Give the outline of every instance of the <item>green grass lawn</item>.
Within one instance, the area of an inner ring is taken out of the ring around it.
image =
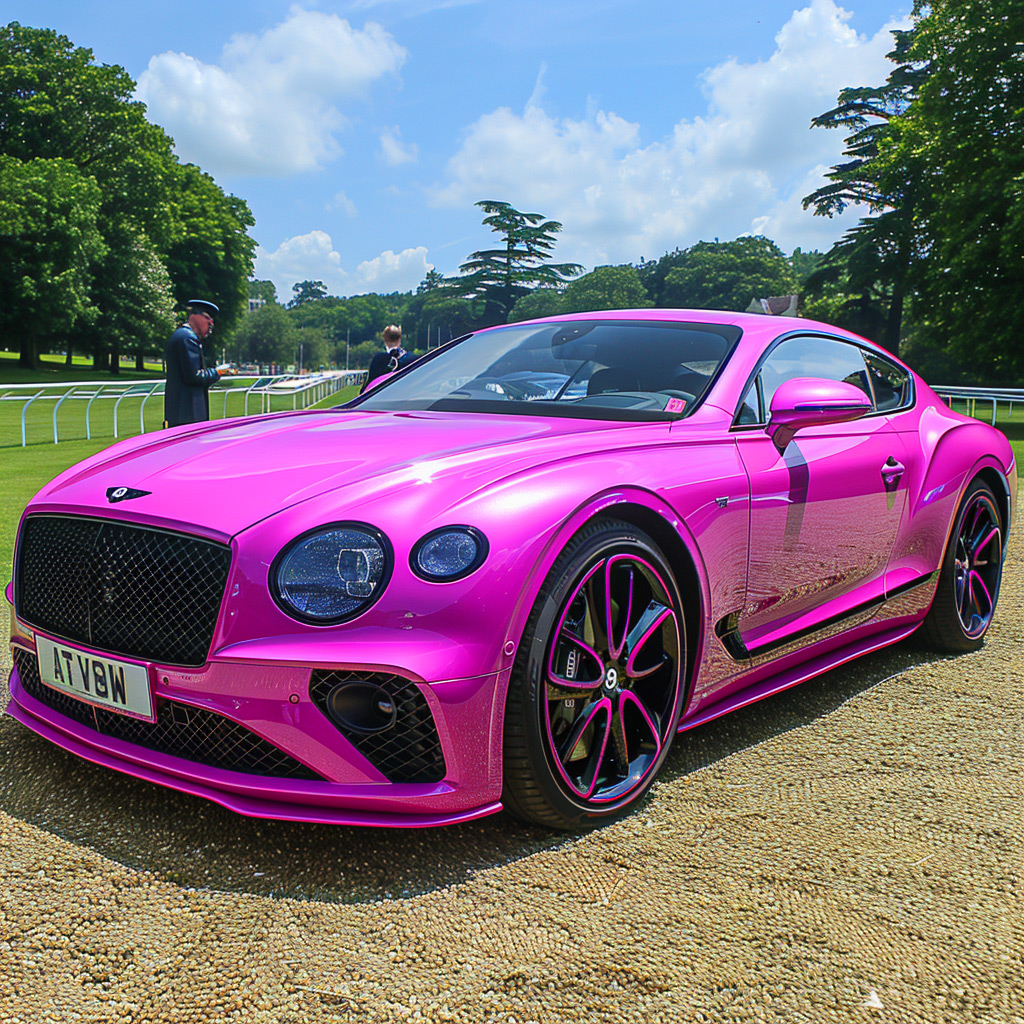
[[[10,579],[15,534],[20,515],[30,498],[46,483],[66,468],[109,445],[111,441],[109,436],[89,441],[75,440],[55,444],[50,443],[0,448],[0,578],[0,587]],[[1012,419],[997,422],[1009,437],[1019,465],[1024,463],[1024,410],[1015,409]],[[346,401],[358,392],[353,386],[329,397],[318,405],[328,407]],[[978,411],[984,420],[984,410],[979,403]],[[136,411],[134,426],[138,427],[138,415]]]

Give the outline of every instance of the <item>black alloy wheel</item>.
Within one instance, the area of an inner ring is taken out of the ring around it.
[[[685,636],[681,602],[667,561],[649,535],[627,523],[603,519],[590,524],[573,539],[552,568],[534,606],[517,656],[507,702],[504,737],[504,806],[518,818],[555,828],[573,830],[592,827],[622,814],[636,804],[651,785],[668,752],[680,713],[684,690]]]
[[[997,501],[990,487],[977,478],[969,487],[959,507],[941,569],[936,596],[924,624],[924,633],[933,648],[944,651],[969,651],[980,647],[993,619],[1001,580],[1004,546],[1002,518]]]

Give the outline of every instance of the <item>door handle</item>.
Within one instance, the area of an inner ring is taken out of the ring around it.
[[[883,465],[881,469],[881,474],[886,491],[895,491],[905,471],[905,466],[894,458],[890,456]]]

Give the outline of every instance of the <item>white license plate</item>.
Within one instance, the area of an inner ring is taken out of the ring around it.
[[[114,711],[154,721],[152,700],[148,672],[145,665],[118,660],[99,653],[61,645],[36,634],[36,640],[40,677],[46,685],[84,701]]]

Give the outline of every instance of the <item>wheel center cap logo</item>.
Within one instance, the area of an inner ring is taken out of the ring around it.
[[[604,684],[605,688],[609,689],[613,689],[617,686],[618,676],[617,670],[614,668],[608,668],[605,675]]]

